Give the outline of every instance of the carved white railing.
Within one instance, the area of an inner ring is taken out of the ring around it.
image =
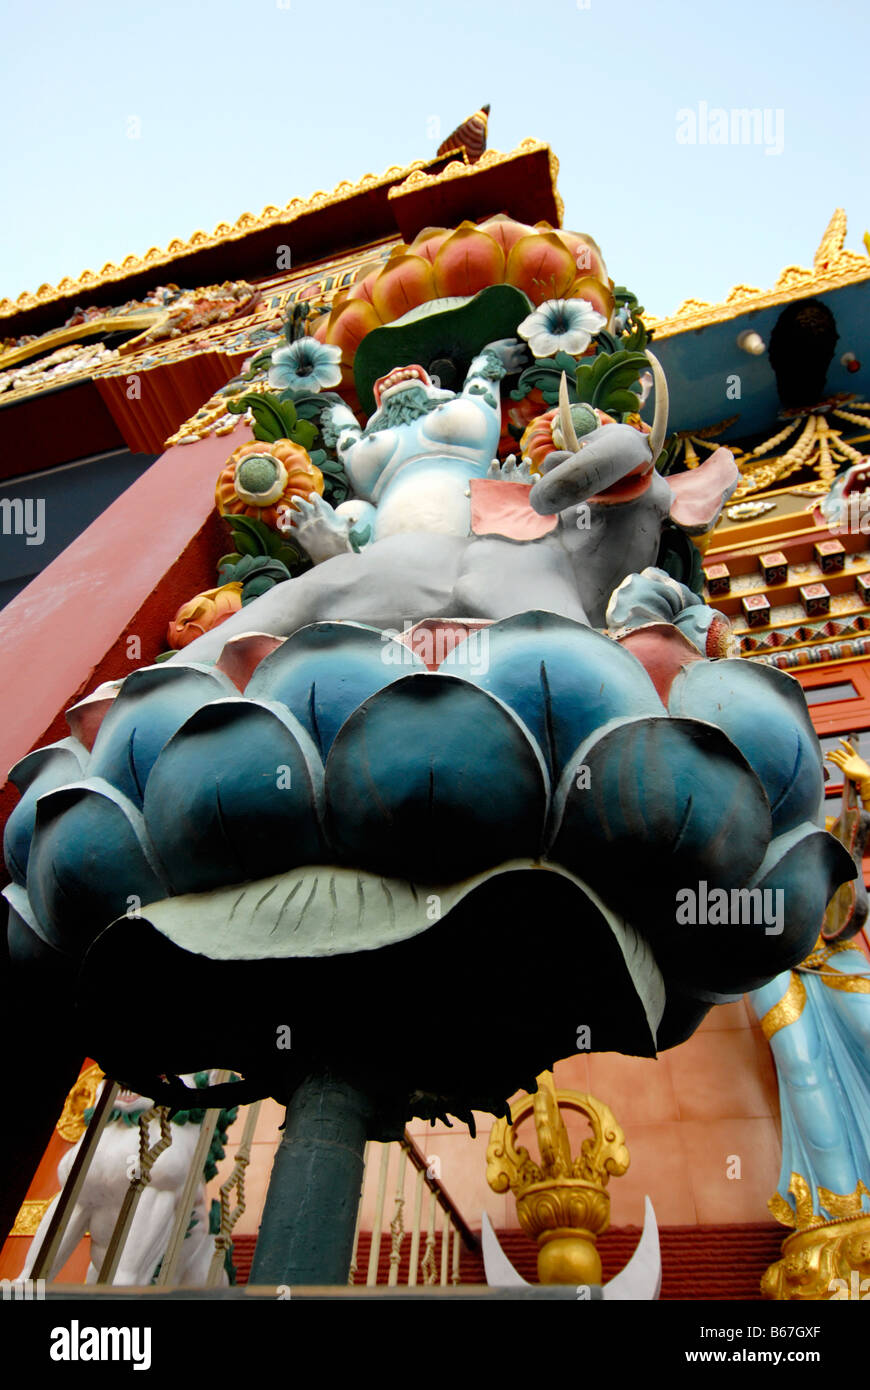
[[[359,1283],[358,1251],[363,1209],[370,1184],[376,1181],[375,1198],[365,1282],[370,1287],[385,1281],[379,1277],[381,1247],[386,1238],[390,1243],[387,1285],[397,1286],[406,1240],[410,1240],[407,1279],[408,1286],[458,1284],[460,1277],[460,1247],[463,1242],[470,1251],[479,1251],[479,1238],[471,1231],[430,1162],[407,1131],[402,1141],[381,1146],[379,1155],[373,1154],[373,1145],[366,1145],[364,1175],[348,1284]],[[385,1210],[388,1190],[392,1191],[392,1218],[385,1225]],[[412,1208],[410,1231],[406,1226],[406,1214],[410,1204]],[[409,1204],[408,1186],[413,1200]]]

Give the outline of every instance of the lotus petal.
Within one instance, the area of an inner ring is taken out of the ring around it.
[[[346,298],[353,300],[360,299],[372,304],[372,291],[375,282],[381,272],[381,268],[371,271],[352,285]]]
[[[216,668],[224,673],[233,683],[239,691],[244,691],[258,665],[277,647],[281,645],[284,639],[270,634],[251,632],[246,632],[229,639],[222,649],[220,657],[216,663]]]
[[[50,945],[45,939],[24,889],[15,884],[10,884],[2,892],[8,903],[8,915],[7,938],[9,958],[17,966],[35,966],[39,969],[46,969],[56,972],[63,972],[68,969],[73,958],[62,953]]]
[[[553,298],[564,298],[577,277],[577,267],[571,252],[554,232],[536,232],[515,242],[508,256],[504,277],[507,282],[523,290],[535,306]]]
[[[22,886],[26,883],[28,861],[35,822],[37,800],[43,793],[81,778],[87,762],[86,749],[74,738],[68,738],[33,751],[17,762],[9,772],[9,779],[23,795],[11,813],[4,831],[4,858],[13,882]]]
[[[597,243],[590,236],[556,228],[555,235],[569,248],[580,271],[594,278],[606,286],[609,278],[604,260]]]
[[[49,792],[39,798],[27,877],[27,894],[46,941],[67,953],[80,949],[110,922],[167,892],[147,841],[142,816],[130,800],[102,778],[94,776]]]
[[[505,1099],[525,1077],[576,1051],[578,1022],[589,1025],[596,1049],[622,1048],[636,1055],[653,1056],[664,999],[663,980],[644,938],[566,870],[527,859],[509,861],[459,883],[416,882],[330,866],[308,866],[251,884],[151,903],[138,922],[112,924],[92,946],[82,971],[79,1008],[100,1020],[102,1048],[115,1067],[182,1070],[220,1049],[238,1070],[249,1058],[261,1074],[271,1056],[285,1081],[290,1067],[309,1068],[315,1058],[351,1070],[367,1093],[387,1098],[423,1089],[434,1103],[442,1095],[502,1114]],[[464,995],[482,1006],[455,1010],[447,1029],[415,1029],[413,1047],[397,1046],[394,1011],[370,1006],[386,982],[423,980],[433,961],[461,961]],[[532,990],[504,1027],[504,1001],[516,988],[516,959],[538,922],[546,922],[549,942],[570,985],[570,1008],[553,1008],[551,991]],[[186,1006],[168,1013],[157,1036],[129,1027],[129,1004],[110,985],[133,965],[157,978],[170,978]],[[276,1025],[292,1025],[292,1051],[275,1055]],[[233,996],[232,1031],[228,1035],[214,999]]]
[[[504,214],[498,214],[479,225],[479,230],[488,235],[497,242],[503,251],[506,259],[514,245],[523,238],[534,234],[534,229],[531,225],[518,222]]]
[[[367,333],[381,325],[381,321],[374,307],[364,299],[346,299],[336,308],[332,310],[325,335],[325,342],[342,347],[342,362],[349,366],[360,343]]]
[[[846,848],[826,831],[808,821],[773,839],[762,863],[742,897],[729,896],[729,922],[725,925],[700,925],[682,928],[683,941],[660,951],[658,942],[655,948],[674,977],[690,978],[705,989],[738,995],[760,987],[778,973],[800,963],[811,952],[820,931],[827,903],[839,885],[856,877],[857,869]]]
[[[433,263],[442,244],[452,234],[451,229],[429,227],[423,229],[417,234],[407,250]]]
[[[609,327],[613,316],[615,305],[615,300],[607,284],[593,275],[584,275],[573,280],[565,295],[566,299],[580,299],[589,302],[598,312],[604,316]]]
[[[321,817],[323,768],[312,740],[292,714],[280,707],[238,698],[216,700],[195,712],[168,742],[154,765],[145,794],[144,821],[173,893],[182,894],[260,878],[296,864],[315,861],[322,855]]]
[[[355,709],[377,691],[415,670],[425,672],[425,664],[414,652],[377,628],[350,622],[320,622],[300,629],[260,663],[245,691],[248,698],[283,702],[308,731],[324,761],[341,725]]]
[[[505,259],[503,250],[494,239],[468,222],[463,222],[441,246],[434,261],[434,280],[437,297],[472,296],[488,286],[501,283],[504,279]]]
[[[88,771],[91,776],[104,778],[141,808],[148,777],[159,752],[169,738],[194,711],[214,699],[237,693],[234,685],[222,672],[192,663],[164,664],[137,669],[128,677],[105,718],[96,739]]]
[[[421,257],[407,254],[391,259],[378,276],[373,285],[371,298],[373,307],[383,323],[391,322],[422,303],[435,297],[433,269],[429,261]]]
[[[548,612],[525,612],[487,626],[458,645],[439,669],[463,677],[507,703],[529,728],[545,757],[554,785],[580,743],[612,718],[645,715],[666,717],[666,710],[643,666],[622,647],[584,625]]]
[[[727,736],[714,726],[689,719],[646,718],[614,721],[580,745],[566,768],[554,798],[553,819],[555,834],[548,855],[590,882],[608,903],[642,925],[656,952],[661,938],[675,925],[678,890],[703,880],[711,887],[742,887],[759,867],[770,838],[770,811],[759,781]]]
[[[96,737],[105,715],[111,707],[123,683],[122,679],[102,683],[93,691],[66,711],[67,723],[73,735],[88,751],[92,751]]]
[[[541,753],[526,727],[508,706],[465,681],[441,674],[407,675],[366,701],[343,725],[332,746],[326,765],[326,790],[330,839],[344,861],[381,872],[431,880],[452,881],[516,855],[537,854],[547,809],[548,777]]]
[[[805,821],[821,822],[824,787],[820,747],[799,682],[784,672],[737,658],[691,664],[675,677],[669,694],[670,713],[713,722],[725,731],[759,777],[770,802],[774,831],[777,835]]]

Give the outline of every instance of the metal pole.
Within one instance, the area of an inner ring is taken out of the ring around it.
[[[52,1267],[69,1218],[80,1193],[99,1140],[119,1090],[118,1084],[107,1079],[95,1107],[94,1112],[85,1132],[41,1246],[31,1269],[31,1278],[35,1280],[46,1275]]]
[[[252,1285],[345,1285],[351,1260],[355,1222],[363,1174],[363,1158],[370,1107],[367,1097],[344,1081],[322,1074],[308,1077],[291,1096],[282,1138],[275,1158],[251,1273]]]
[[[171,1284],[175,1276],[196,1198],[197,1190],[203,1179],[203,1170],[220,1113],[220,1109],[208,1109],[204,1115],[182,1193],[177,1204],[174,1223],[155,1284],[163,1286]],[[220,1084],[229,1079],[229,1070],[221,1070],[215,1075],[214,1084]],[[192,1088],[192,1104],[197,1094]]]
[[[169,1123],[169,1107],[153,1107],[139,1116],[139,1175],[132,1180],[123,1202],[98,1275],[98,1284],[109,1284],[113,1282],[141,1195],[151,1179],[151,1169],[162,1152],[171,1145],[172,1139]],[[159,1126],[159,1137],[154,1145],[149,1146],[150,1136],[149,1126],[151,1119],[156,1119]]]

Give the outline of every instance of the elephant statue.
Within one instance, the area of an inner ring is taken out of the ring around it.
[[[594,627],[605,627],[609,597],[626,577],[654,566],[667,519],[692,535],[711,528],[739,478],[731,453],[721,448],[694,471],[667,480],[654,468],[666,429],[667,390],[662,369],[648,353],[656,382],[656,417],[651,429],[641,422],[618,423],[585,406],[561,404],[562,435],[569,448],[549,451],[537,475],[527,462],[493,462],[501,420],[498,383],[524,350],[513,340],[498,340],[473,358],[461,392],[442,390],[419,365],[396,368],[374,384],[377,409],[363,429],[346,405],[332,406],[325,427],[351,482],[354,496],[334,509],[318,496],[286,513],[285,527],[315,561],[314,568],[260,596],[171,660],[212,663],[231,637],[251,630],[287,637],[306,625],[327,620],[356,620],[389,630],[438,615],[496,621],[530,610],[543,610]]]

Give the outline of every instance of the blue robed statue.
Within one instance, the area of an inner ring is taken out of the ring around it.
[[[870,825],[870,767],[859,755],[854,744],[841,739],[842,747],[826,755],[845,774],[841,815],[827,819],[827,828],[844,843],[859,864],[859,878],[841,887],[830,901],[815,949],[797,968],[780,974],[749,997],[769,1041],[778,1071],[782,1132],[782,1165],[776,1194],[769,1203],[773,1216],[795,1232],[784,1242],[783,1257],[767,1271],[762,1285],[765,1296],[780,1299],[870,1298],[870,960],[853,941],[868,916],[867,895],[860,870],[863,848]]]

